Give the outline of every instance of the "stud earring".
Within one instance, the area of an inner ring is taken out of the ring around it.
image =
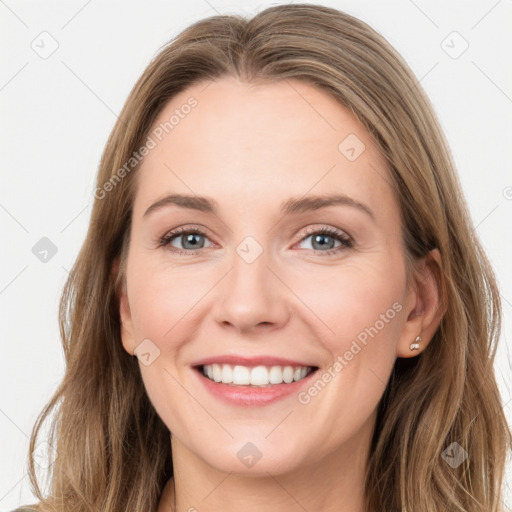
[[[415,343],[412,343],[410,346],[410,350],[418,350],[420,346],[419,343],[421,341],[421,337],[419,336],[417,336],[415,340]]]

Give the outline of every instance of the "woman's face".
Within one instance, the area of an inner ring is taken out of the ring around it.
[[[123,345],[130,354],[136,353],[149,398],[177,444],[190,456],[222,471],[275,474],[349,453],[370,440],[379,402],[397,356],[406,356],[409,345],[420,332],[413,332],[407,318],[415,303],[415,294],[407,291],[399,209],[391,189],[389,171],[371,136],[349,111],[314,86],[292,80],[257,86],[245,84],[229,77],[197,84],[173,97],[153,126],[137,180],[126,274],[126,295],[122,294]],[[200,365],[205,365],[213,381],[202,374]]]

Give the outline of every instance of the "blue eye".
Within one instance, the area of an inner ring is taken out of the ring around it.
[[[179,228],[163,236],[159,241],[159,246],[167,247],[173,253],[184,255],[195,255],[206,246],[204,241],[208,239],[205,232],[198,228]],[[347,248],[353,247],[354,243],[352,238],[342,232],[328,226],[310,232],[300,240],[301,243],[312,237],[312,249],[308,249],[320,254],[325,255],[335,254]],[[181,239],[182,247],[175,247],[171,242]],[[332,246],[337,242],[340,242],[337,247]]]
[[[182,254],[195,254],[198,249],[204,248],[204,240],[203,243],[197,241],[200,237],[206,238],[206,233],[197,228],[180,228],[163,236],[160,240],[159,246],[168,246],[171,251]],[[182,243],[183,249],[177,248],[170,244],[176,239],[181,239]]]
[[[345,248],[349,248],[353,247],[353,242],[351,238],[341,232],[332,228],[327,227],[320,230],[314,231],[300,241],[303,242],[312,237],[312,250],[318,251],[326,255],[334,254]],[[333,247],[336,242],[341,244],[337,247]],[[324,249],[317,249],[318,247]]]

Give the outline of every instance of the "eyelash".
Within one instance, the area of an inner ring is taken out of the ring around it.
[[[342,243],[339,247],[325,251],[321,251],[313,249],[311,251],[322,254],[322,256],[327,256],[334,255],[345,249],[351,248],[355,245],[353,239],[342,232],[328,226],[325,226],[320,229],[314,229],[306,233],[307,234],[298,241],[301,242],[313,235],[321,234],[329,236]],[[196,234],[207,237],[207,233],[198,228],[192,227],[190,228],[182,227],[167,233],[159,239],[158,244],[159,247],[167,247],[173,253],[181,255],[195,255],[202,249],[194,250],[184,250],[173,247],[169,244],[177,237],[191,234]]]

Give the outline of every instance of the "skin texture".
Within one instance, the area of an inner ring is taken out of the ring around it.
[[[399,208],[390,185],[389,168],[370,135],[349,111],[314,86],[292,80],[257,86],[226,77],[210,82],[197,83],[173,98],[153,125],[163,123],[192,96],[199,102],[146,156],[138,176],[126,273],[126,285],[119,291],[123,346],[129,354],[146,338],[161,352],[150,365],[139,364],[150,401],[171,432],[174,471],[160,502],[159,511],[322,511],[363,512],[364,471],[379,402],[397,357],[413,357],[425,349],[440,323],[439,290],[436,267],[442,263],[436,250],[428,258],[413,287],[406,288]],[[262,407],[241,407],[220,402],[204,389],[191,365],[205,357],[230,354],[246,356],[266,355],[296,359],[319,367],[320,375],[349,349],[356,337],[395,305],[400,309],[363,347],[308,404],[300,403],[296,394]],[[283,217],[279,205],[290,198],[334,193],[346,194],[370,207],[376,219],[353,207],[340,205]],[[170,205],[143,216],[149,206],[170,193],[206,196],[218,202],[218,215]],[[196,237],[196,254],[179,234],[170,246],[192,254],[177,254],[157,242],[170,231],[182,227],[198,227],[207,232],[206,237]],[[343,247],[339,241],[326,241],[328,247],[314,243],[312,232],[332,227],[355,240],[353,247]],[[250,264],[236,252],[237,246],[250,234],[264,251]],[[350,134],[355,134],[366,148],[353,162],[337,147]],[[247,468],[236,454],[249,441],[263,454],[256,464]],[[420,350],[411,351],[409,346],[421,334]],[[326,250],[339,248],[337,254],[325,255]]]

